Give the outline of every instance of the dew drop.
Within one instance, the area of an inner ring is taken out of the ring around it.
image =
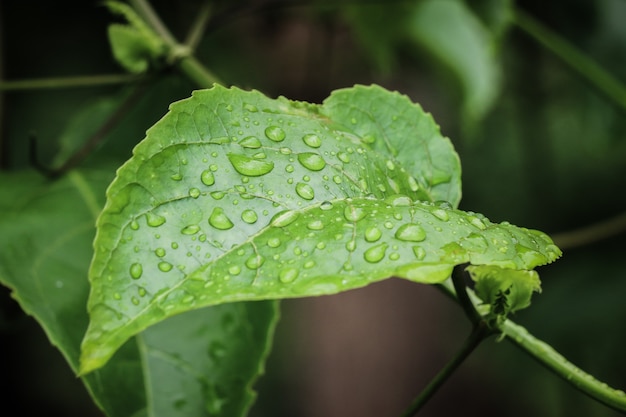
[[[311,230],[322,230],[324,227],[324,223],[320,220],[314,220],[307,224],[307,228]]]
[[[386,167],[390,170],[395,170],[395,165],[393,161],[389,160],[387,160],[386,163]]]
[[[436,209],[431,212],[432,214],[433,215],[440,220],[444,221],[448,221],[449,219],[449,215],[446,210],[439,208],[437,209]]]
[[[237,275],[241,272],[241,268],[237,265],[231,265],[228,270],[229,274],[233,275]]]
[[[151,227],[158,227],[164,224],[166,221],[165,217],[156,214],[152,212],[148,212],[147,211],[146,216],[147,225]]]
[[[308,134],[302,137],[302,139],[307,146],[314,148],[319,148],[321,145],[321,139],[315,134]]]
[[[272,162],[257,160],[244,155],[229,153],[227,156],[232,165],[236,171],[243,175],[255,177],[264,175],[272,171],[274,167],[274,163]]]
[[[265,134],[267,138],[271,140],[276,142],[280,142],[284,140],[286,136],[286,135],[285,131],[281,128],[277,126],[270,126],[265,129]]]
[[[418,260],[422,260],[424,259],[426,255],[426,251],[420,246],[413,246],[413,249],[412,247],[415,256]]]
[[[317,249],[322,250],[326,248],[326,243],[323,241],[321,241],[317,243],[316,246]]]
[[[261,147],[262,146],[261,142],[257,137],[253,136],[249,136],[242,139],[238,142],[242,147],[252,149],[257,149]]]
[[[138,279],[142,276],[143,270],[142,264],[138,263],[133,263],[130,267],[130,274],[133,279]]]
[[[337,184],[338,184],[342,183],[342,179],[339,175],[335,175],[334,177],[333,175],[333,182]]]
[[[296,193],[302,198],[306,200],[311,200],[314,198],[315,194],[313,188],[309,185],[305,183],[300,183],[300,182],[296,184]]]
[[[225,196],[225,192],[221,191],[213,191],[215,192],[211,192],[210,195],[213,199],[217,200],[221,200]]]
[[[370,248],[364,252],[364,258],[367,262],[374,263],[380,262],[385,256],[386,251],[388,246],[385,242],[381,244],[377,245]]]
[[[282,270],[279,274],[279,280],[283,283],[290,283],[294,281],[298,276],[299,272],[297,269],[293,268],[289,268]]]
[[[345,246],[347,251],[353,252],[356,248],[356,242],[355,240],[351,240],[347,242]]]
[[[249,224],[253,224],[254,223],[258,220],[258,216],[256,212],[254,210],[248,209],[243,211],[241,215],[241,219],[245,222]]]
[[[323,169],[326,165],[325,160],[319,155],[315,153],[309,152],[298,154],[298,160],[302,166],[312,171],[319,171]]]
[[[130,224],[130,228],[133,230],[138,230],[139,228],[139,224],[136,220],[132,220]]]
[[[280,239],[276,237],[273,237],[267,240],[267,246],[272,247],[270,248],[275,248],[279,247],[281,243]]]
[[[477,217],[473,216],[471,216],[468,218],[471,224],[481,230],[485,230],[487,228],[486,227],[483,221]]]
[[[204,170],[201,174],[201,181],[204,185],[209,186],[213,185],[215,182],[215,178],[213,172],[210,170]]]
[[[278,213],[271,219],[270,224],[274,227],[285,227],[292,223],[297,219],[298,215],[297,211],[286,210]]]
[[[366,211],[363,208],[354,206],[347,206],[344,210],[344,217],[349,221],[353,222],[357,222],[362,219],[367,215]]]
[[[255,270],[261,267],[265,260],[261,255],[257,254],[255,254],[248,258],[245,262],[245,266],[251,270]]]
[[[226,230],[231,229],[234,225],[225,213],[223,209],[219,207],[215,207],[212,212],[210,216],[208,221],[211,226],[219,230]]]
[[[373,134],[369,133],[371,134],[366,134],[362,137],[362,141],[367,144],[372,144],[376,141],[376,137]]]
[[[170,176],[171,179],[175,181],[181,181],[183,177],[182,174],[178,173]]]
[[[419,186],[415,178],[411,176],[409,176],[407,180],[409,187],[411,190],[411,191],[415,192],[419,190]]]
[[[195,224],[191,225],[189,225],[185,227],[181,230],[181,233],[185,235],[192,235],[198,233],[200,230],[200,226]]]
[[[167,262],[163,261],[158,263],[158,269],[162,271],[163,272],[167,272],[171,271],[173,267],[172,264],[171,264]]]
[[[324,211],[330,210],[333,208],[333,204],[329,201],[325,201],[320,204],[320,209]]]
[[[201,193],[199,189],[194,187],[189,189],[189,196],[195,199],[199,197]]]
[[[247,103],[246,102],[243,106],[243,107],[246,111],[254,113],[258,112],[258,108],[254,105]]]
[[[403,241],[416,242],[420,242],[426,239],[426,233],[424,229],[419,225],[411,223],[407,223],[399,227],[395,234],[396,238]]]
[[[365,235],[365,240],[368,242],[374,242],[380,239],[382,235],[382,234],[381,230],[374,226],[367,229],[366,228]]]
[[[350,157],[347,153],[343,152],[339,152],[337,155],[338,159],[343,162],[345,163],[349,163],[350,161]]]
[[[310,261],[305,262],[303,266],[305,270],[306,269],[310,269],[314,267],[315,266],[315,262],[312,260],[308,260]]]
[[[134,305],[138,305],[140,302],[138,298],[137,300],[137,298],[133,296],[132,298],[131,296],[131,301]]]
[[[158,248],[155,250],[155,254],[159,257],[164,257],[166,253],[165,249],[163,248]]]

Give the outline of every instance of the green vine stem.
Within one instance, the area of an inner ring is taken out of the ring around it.
[[[37,79],[25,80],[0,80],[0,91],[30,90],[39,89],[51,89],[100,86],[116,84],[126,84],[138,81],[141,76],[126,74],[104,74],[106,75],[63,77],[58,77]]]
[[[626,395],[623,391],[612,388],[583,371],[570,362],[549,345],[533,336],[524,328],[507,319],[501,326],[501,331],[505,335],[516,345],[528,353],[534,358],[553,372],[571,384],[580,391],[611,408],[622,412],[626,412]]]
[[[426,387],[403,413],[400,417],[412,417],[428,402],[437,391],[476,348],[479,344],[492,334],[487,326],[482,322],[475,326],[469,336],[465,341],[461,348],[456,354],[434,378],[430,382]]]
[[[220,83],[219,79],[213,74],[192,55],[189,47],[179,43],[159,17],[147,0],[132,0],[131,4],[146,22],[165,43],[168,49],[168,61],[174,62],[183,73],[199,86],[207,89],[216,83]],[[198,25],[204,25],[201,21]],[[202,13],[199,18],[203,18]]]
[[[555,33],[527,14],[518,9],[513,12],[513,22],[523,31],[567,64],[571,69],[575,71],[600,92],[613,102],[619,106],[622,110],[626,110],[626,87],[616,78],[605,70],[589,57],[579,50],[569,42]]]

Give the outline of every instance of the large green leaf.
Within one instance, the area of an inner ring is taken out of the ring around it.
[[[358,287],[393,275],[424,283],[437,283],[447,279],[454,265],[465,263],[496,265],[508,269],[529,269],[557,258],[561,254],[546,235],[507,224],[496,225],[479,215],[455,210],[446,202],[434,204],[430,199],[449,198],[456,204],[460,195],[459,160],[446,138],[441,137],[432,119],[401,95],[375,87],[357,87],[335,93],[322,106],[265,97],[261,93],[216,87],[195,92],[191,98],[172,105],[169,113],[150,130],[107,191],[107,203],[98,220],[95,255],[90,270],[92,289],[88,305],[91,321],[82,346],[81,371],[85,373],[102,366],[129,337],[170,316],[198,308],[231,301],[268,299],[329,294]]]
[[[250,386],[262,372],[277,317],[275,302],[260,302],[220,306],[193,312],[178,317],[184,321],[167,321],[147,330],[140,337],[139,350],[134,340],[127,343],[105,367],[83,377],[83,381],[97,404],[111,417],[126,417],[134,415],[200,416],[207,415],[226,416],[239,415],[250,406],[254,397]],[[74,171],[52,183],[32,171],[0,175],[0,282],[12,289],[12,294],[23,309],[40,323],[52,343],[59,348],[73,370],[78,373],[80,343],[88,324],[86,306],[89,287],[87,273],[93,253],[92,244],[95,228],[94,224],[103,202],[105,186],[110,183],[114,167],[105,170]],[[180,386],[187,386],[185,397],[172,399],[168,393],[181,394]],[[193,334],[178,338],[171,336],[184,331]],[[207,327],[207,323],[223,324]]]

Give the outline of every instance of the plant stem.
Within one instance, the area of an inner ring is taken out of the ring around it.
[[[474,304],[469,298],[464,280],[464,265],[458,265],[454,267],[452,275],[451,276],[457,300],[470,320],[473,325],[477,325],[481,321],[481,317],[476,310]]]
[[[188,33],[184,43],[188,50],[192,52],[196,49],[206,29],[211,13],[211,5],[209,1],[205,1],[201,6],[196,18],[191,27]]]
[[[626,110],[626,87],[616,78],[605,70],[588,56],[583,53],[569,42],[552,31],[527,14],[519,10],[515,10],[513,14],[513,21],[518,27],[567,64],[571,69],[575,71],[600,92],[613,102],[619,106],[622,110]]]
[[[140,77],[136,75],[122,74],[107,74],[103,75],[45,78],[41,79],[23,80],[0,81],[0,91],[28,90],[52,88],[90,87],[115,84],[124,84],[138,81]]]
[[[568,249],[580,246],[594,242],[626,232],[626,211],[616,216],[598,223],[585,227],[552,235],[553,242],[562,249]]]
[[[166,44],[169,50],[169,54],[175,56],[182,51],[186,51],[183,56],[177,56],[176,64],[181,71],[201,88],[209,88],[215,83],[220,83],[219,79],[213,74],[194,57],[186,46],[179,44],[150,5],[148,1],[144,0],[130,0],[133,6],[153,29],[163,40]]]
[[[501,330],[509,339],[512,342],[557,375],[564,379],[585,394],[609,407],[622,412],[626,412],[626,395],[623,391],[612,388],[583,371],[570,362],[549,345],[533,336],[524,328],[507,319],[501,326]]]
[[[465,341],[461,348],[452,359],[446,365],[430,382],[426,387],[403,413],[400,417],[412,417],[430,400],[435,393],[448,379],[454,372],[475,349],[483,340],[491,334],[487,326],[482,322],[475,326],[469,336]]]

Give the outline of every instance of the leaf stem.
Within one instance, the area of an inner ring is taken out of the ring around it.
[[[547,368],[585,394],[609,407],[622,412],[626,412],[626,395],[623,391],[612,388],[583,371],[570,362],[549,345],[533,336],[524,328],[507,319],[500,327],[504,335],[508,337],[510,341],[523,350]]]
[[[540,44],[559,58],[605,96],[624,110],[626,110],[626,86],[615,77],[609,73],[588,56],[582,52],[565,39],[552,31],[531,16],[523,12],[518,9],[513,11],[513,20],[514,24]]]
[[[489,336],[491,332],[484,322],[479,322],[473,329],[469,336],[465,341],[461,348],[456,354],[434,378],[430,382],[426,387],[403,413],[400,417],[412,417],[428,402],[437,391],[449,378],[454,372],[476,348],[479,344]]]
[[[208,88],[216,83],[220,83],[219,79],[203,65],[191,54],[191,50],[185,45],[179,44],[156,13],[147,0],[131,0],[131,4],[153,29],[157,35],[161,37],[166,44],[168,49],[168,59],[172,60],[184,74],[201,88]]]
[[[451,276],[457,300],[472,323],[475,327],[481,321],[481,317],[476,310],[474,304],[469,298],[464,280],[464,271],[465,265],[456,265]]]
[[[191,26],[184,43],[188,50],[192,52],[196,49],[205,31],[211,15],[211,5],[209,1],[205,1],[200,7],[195,20]]]
[[[137,75],[123,74],[106,74],[102,75],[44,78],[40,79],[20,80],[0,80],[0,91],[30,90],[39,89],[70,88],[81,87],[90,87],[117,84],[124,84],[137,81],[141,78]]]

